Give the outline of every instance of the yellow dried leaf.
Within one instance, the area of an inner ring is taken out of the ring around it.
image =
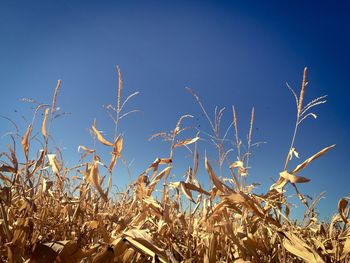
[[[350,255],[350,237],[348,236],[345,241],[344,244],[342,252],[341,257],[342,260],[348,256]]]
[[[251,263],[251,261],[247,261],[241,258],[239,258],[235,260],[234,263]]]
[[[100,180],[98,166],[98,161],[94,160],[93,164],[91,165],[90,172],[87,178],[89,182],[93,184],[100,194],[103,199],[107,202],[108,200],[106,193],[103,191]]]
[[[156,257],[162,262],[168,262],[167,259],[165,251],[155,245],[151,237],[147,232],[146,230],[131,229],[123,233],[125,235],[124,239],[130,243],[131,246],[137,250],[142,253],[151,256],[154,260]]]
[[[57,161],[56,156],[55,154],[47,154],[47,155],[49,162],[49,163],[54,174],[58,177],[59,177],[59,172],[61,169],[61,164]]]
[[[158,202],[152,197],[146,196],[142,198],[142,201],[147,204],[149,208],[151,208],[154,213],[161,217],[163,213],[163,209],[159,202]]]
[[[336,146],[334,145],[332,145],[323,149],[300,164],[288,173],[295,176],[295,174],[305,168],[314,160],[318,158],[334,147]],[[288,180],[280,176],[277,182],[273,184],[270,188],[270,190],[275,189],[279,192],[282,192],[283,187],[287,184]],[[292,180],[309,180],[305,178],[302,179],[300,177],[299,179],[295,178]],[[285,175],[288,177],[288,175],[284,174]]]
[[[194,143],[200,139],[200,137],[194,137],[196,138],[189,139],[178,141],[178,143],[177,143],[172,147],[175,148],[182,146],[187,145]]]
[[[230,169],[235,168],[239,168],[244,169],[244,165],[242,161],[236,161],[232,163],[229,167]]]
[[[188,189],[199,192],[200,193],[207,195],[209,195],[211,194],[200,187],[190,183],[183,182],[183,183],[186,187]]]
[[[180,186],[181,190],[183,193],[187,198],[188,199],[194,203],[196,203],[193,198],[191,191],[189,191],[184,183],[185,182],[180,182]]]
[[[210,177],[213,182],[213,183],[217,188],[219,190],[223,193],[230,191],[232,191],[232,189],[231,189],[219,180],[215,174],[207,158],[207,156],[205,156],[205,167]]]
[[[324,262],[323,260],[317,252],[304,242],[304,241],[294,234],[290,232],[284,232],[282,233],[286,236],[283,240],[283,246],[291,253],[302,259],[307,263],[320,263]]]
[[[114,152],[112,152],[118,156],[120,155],[123,147],[123,138],[120,134],[116,139],[114,143]]]
[[[168,174],[171,168],[169,165],[168,167],[167,167],[161,171],[158,175],[154,177],[152,181],[149,185],[147,191],[147,195],[151,195],[155,188],[157,184],[162,178],[165,174]]]
[[[303,177],[288,173],[287,171],[284,171],[280,173],[280,176],[285,179],[291,182],[292,183],[305,183],[310,181],[310,179]]]
[[[81,149],[89,153],[92,153],[96,151],[92,149],[90,149],[82,145],[79,145],[78,148],[78,153],[80,150]]]
[[[348,201],[345,199],[343,198],[339,200],[338,204],[338,208],[339,214],[343,221],[347,224],[348,222],[347,216],[345,214],[345,210],[348,204]]]
[[[278,181],[272,185],[271,184],[270,191],[274,189],[278,191],[280,194],[282,191],[282,190],[284,187],[288,182],[289,181],[282,177],[279,177]]]
[[[216,234],[212,233],[211,235],[210,233],[209,239],[208,256],[209,262],[216,262],[217,246],[217,241]]]
[[[199,162],[199,154],[196,146],[195,150],[194,159],[195,157],[194,162],[193,177],[194,178],[195,178],[198,170]]]
[[[117,162],[118,158],[121,154],[123,143],[123,138],[122,136],[118,136],[114,143],[114,145],[112,155],[111,161],[108,167],[109,172],[111,173]]]
[[[33,176],[36,173],[44,162],[45,158],[46,152],[45,150],[41,150],[40,156],[39,157],[35,164],[35,166],[32,172],[31,173]]]
[[[234,192],[227,195],[223,196],[224,198],[229,199],[229,200],[234,202],[235,203],[244,203],[246,201],[244,197],[241,193]]]
[[[129,248],[125,250],[123,255],[122,258],[121,262],[132,262],[133,257],[134,257],[136,252],[135,251],[134,249],[130,248]]]
[[[58,242],[54,242],[55,244],[59,243],[64,246],[63,247],[60,251],[55,261],[55,263],[79,263],[81,259],[85,257],[86,256],[84,252],[79,248],[76,242],[72,241],[60,241]]]
[[[314,160],[318,158],[327,152],[334,147],[335,147],[335,143],[334,145],[329,146],[323,149],[306,160],[302,163],[300,164],[291,171],[289,172],[292,174],[294,174],[305,168]]]
[[[47,138],[46,125],[47,120],[50,109],[48,107],[45,111],[44,117],[41,130],[42,132],[42,134],[45,139]]]
[[[26,132],[21,142],[24,153],[27,160],[28,160],[29,145],[29,136],[31,132],[32,128],[32,127],[30,124],[29,127],[28,127]]]
[[[105,139],[98,130],[97,130],[95,125],[97,124],[95,122],[92,127],[93,132],[94,132],[97,137],[98,141],[99,141],[103,144],[107,146],[113,146],[113,144]]]
[[[53,183],[52,181],[49,181],[44,178],[43,181],[43,185],[42,192],[44,192],[44,193],[50,189],[52,187]]]
[[[82,228],[87,227],[92,228],[90,229],[94,229],[98,228],[99,224],[100,223],[96,220],[92,220],[94,221],[88,221],[83,224]]]
[[[110,163],[108,167],[108,170],[111,174],[116,164],[117,160],[117,155],[113,154],[112,153],[112,157]]]

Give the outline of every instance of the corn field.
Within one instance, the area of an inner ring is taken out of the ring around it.
[[[232,106],[233,149],[225,149],[226,133],[222,134],[220,124],[224,110],[215,110],[214,119],[210,118],[199,96],[193,90],[187,89],[202,111],[212,130],[211,138],[216,147],[218,159],[214,165],[204,152],[199,151],[202,133],[197,130],[191,138],[182,136],[189,128],[183,125],[184,120],[193,116],[185,114],[176,122],[171,132],[154,134],[151,139],[159,138],[170,145],[168,153],[162,153],[124,191],[116,193],[112,192],[112,179],[118,162],[123,157],[124,139],[118,128],[120,119],[132,112],[124,112],[124,106],[137,92],[122,100],[122,74],[118,67],[118,98],[115,106],[110,105],[106,108],[116,126],[114,137],[108,138],[98,128],[98,122],[93,120],[90,130],[95,144],[102,144],[110,154],[109,159],[102,159],[96,149],[80,145],[79,150],[81,157],[80,162],[71,168],[66,166],[59,148],[53,143],[51,127],[56,115],[56,104],[61,86],[61,80],[57,83],[52,102],[36,106],[31,123],[22,134],[11,119],[15,131],[7,135],[12,143],[0,155],[0,261],[13,263],[90,262],[97,263],[128,262],[238,262],[350,262],[350,232],[348,196],[339,200],[337,214],[328,222],[320,222],[315,211],[319,198],[311,200],[298,190],[299,183],[308,183],[310,179],[297,175],[315,160],[333,149],[335,145],[321,145],[320,150],[294,167],[290,167],[289,160],[299,156],[294,144],[300,125],[306,118],[316,116],[311,110],[317,105],[325,103],[325,95],[308,103],[304,103],[304,95],[307,90],[307,69],[304,70],[299,94],[289,87],[296,101],[296,119],[295,128],[283,170],[265,194],[254,194],[254,185],[246,184],[249,173],[249,159],[251,155],[255,108],[252,109],[247,143],[243,148],[239,133],[236,110]],[[173,156],[179,147],[187,147],[193,158],[193,165],[185,171],[186,177],[179,181],[172,181]],[[306,210],[302,223],[292,220],[286,190],[288,184],[298,197],[301,204]],[[197,175],[199,166],[204,167],[211,182],[205,187]],[[237,156],[232,160],[233,150]],[[33,147],[34,143],[41,147]]]

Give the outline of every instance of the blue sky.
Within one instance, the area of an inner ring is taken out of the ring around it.
[[[310,119],[303,123],[295,143],[302,160],[334,142],[337,147],[310,166],[301,174],[311,179],[310,183],[301,186],[301,191],[312,195],[326,191],[326,198],[321,201],[319,208],[323,217],[328,217],[335,209],[339,198],[349,194],[348,187],[350,181],[346,164],[349,159],[350,143],[348,137],[350,129],[348,71],[350,67],[350,6],[349,2],[311,1],[304,3],[293,1],[243,1],[234,3],[221,1],[0,1],[0,85],[1,93],[0,114],[16,120],[24,133],[26,125],[21,116],[30,117],[30,105],[17,100],[23,97],[31,97],[40,102],[50,102],[57,79],[63,80],[58,97],[58,106],[71,115],[58,119],[54,125],[54,134],[58,144],[63,145],[63,153],[68,164],[73,164],[79,156],[77,152],[78,145],[93,146],[88,130],[93,120],[97,119],[98,128],[105,131],[107,137],[113,135],[113,125],[102,106],[116,103],[117,81],[115,65],[121,65],[124,82],[123,97],[140,90],[140,95],[130,102],[128,109],[140,109],[142,113],[131,115],[120,123],[125,137],[124,157],[133,162],[131,167],[133,180],[157,157],[166,157],[168,146],[158,141],[146,141],[155,132],[172,130],[179,117],[184,114],[191,114],[196,117],[187,124],[200,125],[205,132],[209,129],[205,119],[194,99],[184,88],[189,86],[198,93],[212,117],[215,106],[226,107],[223,127],[227,127],[232,119],[231,106],[236,105],[242,140],[248,131],[251,106],[255,106],[256,112],[253,140],[268,142],[255,150],[251,162],[251,181],[263,183],[258,192],[264,192],[282,169],[292,134],[295,118],[294,100],[285,83],[299,90],[304,66],[309,68],[309,84],[306,91],[306,101],[328,94],[328,102],[314,110],[319,116],[317,120]],[[175,155],[174,173],[179,179],[191,161],[184,150],[179,150]],[[115,173],[114,182],[122,187],[130,181],[124,170],[119,166]],[[214,159],[215,153],[211,145],[203,141],[199,144],[202,164],[204,149]],[[13,128],[4,120],[0,120],[1,135]],[[208,176],[202,167],[198,176],[202,182],[208,182]],[[8,137],[1,137],[1,148],[8,142]],[[100,147],[101,152],[109,153],[107,149]],[[290,166],[298,165],[297,161]]]

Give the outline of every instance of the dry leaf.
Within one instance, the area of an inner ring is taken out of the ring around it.
[[[211,166],[208,161],[206,155],[205,158],[205,167],[211,179],[212,180],[214,185],[223,193],[234,191],[231,189],[219,180],[215,174]]]
[[[44,117],[41,130],[42,132],[42,134],[45,140],[47,139],[47,135],[46,126],[48,115],[50,110],[48,107],[45,111]]]
[[[280,173],[280,176],[285,179],[291,182],[292,183],[305,183],[310,181],[310,179],[303,177],[288,173],[287,171],[284,171]]]
[[[175,148],[182,146],[187,145],[194,143],[200,139],[199,137],[195,137],[195,138],[183,140],[181,141],[179,141],[172,147]]]
[[[241,161],[236,161],[232,163],[229,167],[230,169],[237,168],[245,169],[244,166],[243,162]]]
[[[152,182],[149,185],[147,191],[147,195],[151,195],[159,181],[161,180],[164,175],[168,174],[171,169],[171,167],[169,166],[165,168],[154,178],[153,178]]]
[[[59,177],[59,171],[61,170],[61,166],[59,162],[58,162],[56,158],[56,154],[47,154],[47,155],[49,162],[49,163],[54,174],[58,177]]]
[[[90,172],[87,178],[89,182],[93,184],[100,194],[101,196],[104,200],[106,203],[108,200],[108,198],[106,194],[103,190],[101,184],[99,173],[98,164],[99,162],[96,160],[95,159],[93,163],[90,167]]]
[[[318,158],[327,152],[334,147],[335,147],[335,143],[334,145],[329,146],[323,149],[306,160],[302,163],[300,164],[291,171],[289,172],[292,174],[294,174],[305,168],[314,160]]]
[[[28,127],[26,132],[21,142],[24,153],[27,160],[28,160],[29,145],[29,136],[31,132],[32,128],[32,125],[28,125],[30,126]]]
[[[301,239],[294,234],[290,232],[283,232],[283,235],[285,235],[285,237],[283,240],[283,246],[291,253],[301,258],[307,263],[320,263],[324,262],[318,253],[310,247]]]
[[[158,259],[162,262],[167,262],[166,258],[166,254],[165,251],[157,247],[154,243],[150,235],[148,234],[146,230],[143,230],[131,229],[123,233],[125,234],[124,239],[130,243],[133,247],[139,251],[139,252],[144,253],[150,256],[154,259]]]
[[[95,121],[92,127],[93,132],[94,132],[97,137],[98,141],[99,141],[103,144],[107,146],[111,146],[115,145],[105,139],[98,130],[97,130],[95,125],[96,125]]]
[[[343,198],[339,200],[338,204],[338,208],[339,214],[344,222],[345,223],[347,224],[348,222],[347,216],[345,214],[345,210],[348,204],[348,201],[345,199]]]

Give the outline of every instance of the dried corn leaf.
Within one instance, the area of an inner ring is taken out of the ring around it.
[[[293,175],[305,168],[314,160],[321,156],[334,147],[336,145],[332,145],[330,146],[325,148],[320,151],[306,160],[288,173],[289,174]],[[280,176],[277,182],[272,185],[271,184],[270,190],[276,189],[277,191],[281,193],[284,186],[287,184],[288,180]],[[283,174],[288,177],[289,177],[293,180],[298,180],[305,181],[305,179],[307,180],[309,179],[303,178],[292,178],[293,176],[291,177],[286,174]]]
[[[302,259],[307,263],[320,263],[324,262],[323,260],[318,253],[314,250],[301,239],[297,236],[294,234],[290,232],[282,232],[285,237],[283,240],[283,246],[291,253]]]
[[[232,163],[229,167],[230,169],[237,168],[245,169],[244,166],[243,162],[239,160],[240,161],[236,161]]]
[[[200,137],[195,137],[195,138],[183,140],[178,141],[173,147],[174,148],[175,148],[187,145],[194,143],[200,139]]]
[[[239,258],[235,260],[234,263],[251,263],[251,261],[247,261],[241,258]]]
[[[343,221],[347,224],[348,222],[347,216],[345,214],[345,210],[348,204],[348,201],[345,199],[343,198],[339,200],[338,204],[338,208],[339,214]]]
[[[47,158],[48,156],[49,163],[54,174],[58,177],[59,177],[59,172],[61,169],[61,164],[57,161],[56,156],[56,154],[47,154]]]
[[[143,196],[147,195],[146,189],[149,184],[149,179],[147,175],[143,174],[141,174],[138,178],[137,182],[136,183],[136,188],[135,195],[136,199],[142,199],[143,197]]]
[[[81,155],[81,159],[83,159],[91,154],[95,152],[95,150],[91,149],[88,148],[82,145],[79,145],[78,147],[78,151],[79,153],[81,148],[84,152]]]
[[[45,140],[47,139],[47,135],[46,126],[48,115],[50,110],[48,107],[45,111],[44,117],[41,129],[42,133],[43,136]]]
[[[187,189],[199,192],[200,193],[207,195],[210,195],[210,193],[203,189],[199,186],[195,185],[191,183],[183,182],[183,183]]]
[[[164,168],[158,175],[154,177],[152,181],[149,185],[147,191],[147,195],[151,195],[159,181],[161,180],[164,175],[168,174],[171,169],[171,167],[169,166],[165,168]]]
[[[28,218],[17,218],[15,225],[15,230],[14,228],[13,237],[11,243],[13,245],[12,247],[17,255],[17,253],[18,253],[22,254],[29,235],[33,230],[33,221],[32,219],[27,217]],[[25,203],[23,206],[23,210],[28,208],[28,204]]]
[[[350,256],[350,236],[347,236],[345,241],[344,244],[342,251],[341,258],[341,260],[343,260],[348,256]]]
[[[32,172],[31,173],[33,176],[36,173],[44,162],[45,158],[46,152],[45,150],[41,150],[40,156],[39,157],[35,164],[35,166]]]
[[[88,221],[83,224],[82,228],[84,229],[84,227],[88,227],[92,229],[97,229],[99,225],[99,221],[95,220],[91,221]]]
[[[123,254],[121,262],[132,262],[133,259],[136,253],[136,252],[133,248],[129,248],[125,250]]]
[[[146,196],[142,199],[152,210],[153,211],[160,217],[161,217],[163,213],[163,209],[162,206],[152,197]]]
[[[116,139],[114,143],[114,152],[112,152],[118,156],[120,156],[121,152],[122,152],[123,144],[123,138],[120,134]]]
[[[95,152],[95,150],[88,148],[82,145],[79,145],[78,148],[78,153],[80,150],[81,149],[89,153],[91,153]]]
[[[117,160],[117,156],[116,154],[112,154],[112,157],[110,163],[108,167],[108,170],[111,174],[116,164]]]
[[[278,181],[272,185],[271,184],[270,191],[277,190],[278,193],[282,193],[282,191],[284,187],[288,182],[289,181],[282,177],[279,177]]]
[[[159,164],[170,164],[172,163],[172,159],[170,158],[156,158],[154,162],[147,168],[145,172],[146,174],[151,170],[153,169],[153,171],[152,175],[155,175],[156,171],[157,172]],[[153,176],[152,177],[153,179]]]
[[[98,247],[96,246],[89,249],[84,250],[78,247],[77,243],[73,241],[61,241],[39,244],[36,246],[32,256],[29,261],[29,263],[78,263],[84,258],[91,255],[96,251]]]
[[[217,239],[216,234],[212,233],[211,235],[210,233],[209,239],[208,256],[209,262],[216,262],[217,246],[218,246],[217,241]]]
[[[119,156],[120,158],[123,145],[123,138],[121,135],[117,137],[114,143],[112,157],[111,161],[108,167],[109,172],[111,173],[116,164],[118,158]]]
[[[107,202],[108,200],[108,198],[106,194],[103,190],[101,184],[101,182],[99,174],[98,163],[100,163],[96,160],[94,160],[94,161],[90,168],[90,172],[87,178],[89,182],[93,184],[100,194],[103,199]]]
[[[96,128],[96,124],[95,121],[92,127],[93,132],[94,132],[97,137],[98,141],[99,141],[103,144],[107,146],[113,146],[115,145],[105,139],[101,134]]]
[[[199,154],[196,146],[195,148],[194,160],[194,164],[193,177],[195,178],[197,174],[199,163]]]
[[[167,259],[165,251],[157,247],[154,243],[151,237],[147,232],[148,231],[144,230],[131,229],[123,233],[125,234],[124,239],[129,242],[132,246],[140,252],[146,254],[150,256],[154,259],[158,259],[162,262],[167,262],[166,257]]]
[[[62,249],[59,253],[55,261],[55,263],[79,263],[81,259],[85,257],[85,255],[82,250],[78,247],[77,243],[73,241],[61,241],[60,243],[64,245]]]
[[[10,206],[11,204],[11,196],[12,196],[11,192],[11,188],[9,187],[0,187],[0,202],[3,201],[5,205]]]
[[[30,145],[29,142],[29,136],[31,132],[32,128],[32,125],[28,125],[30,126],[28,127],[26,132],[21,142],[24,153],[27,160],[28,160],[28,154]]]
[[[323,149],[309,158],[304,161],[304,162],[300,164],[291,171],[289,172],[292,174],[294,174],[305,168],[314,160],[318,158],[327,152],[334,147],[335,147],[335,143],[334,145],[329,146]]]
[[[191,191],[189,191],[189,190],[184,183],[185,182],[180,182],[180,186],[181,190],[186,197],[186,198],[190,200],[191,202],[196,203],[193,198]]]
[[[44,193],[48,191],[53,185],[53,181],[48,181],[48,180],[44,178],[43,181],[43,185],[42,192],[44,192]]]
[[[8,150],[10,151],[11,157],[12,158],[9,158],[12,163],[15,170],[15,173],[17,173],[18,169],[18,162],[17,157],[15,152],[11,147],[7,146]]]
[[[230,200],[231,201],[235,203],[243,203],[247,200],[242,196],[242,194],[235,192],[234,192],[227,195],[221,196],[223,197]]]
[[[205,167],[213,183],[217,188],[218,189],[223,193],[234,191],[231,189],[219,180],[219,179],[215,174],[207,158],[207,156],[205,156]]]
[[[284,171],[280,173],[280,176],[289,181],[292,183],[305,183],[310,181],[310,179],[303,177],[288,173],[287,171]]]
[[[15,168],[11,166],[6,164],[2,164],[0,167],[0,172],[4,172],[13,173],[15,174],[16,173],[16,169]]]

